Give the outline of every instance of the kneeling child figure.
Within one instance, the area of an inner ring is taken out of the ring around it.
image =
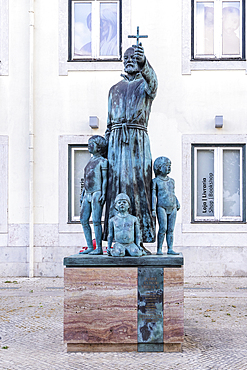
[[[128,211],[130,206],[130,199],[125,193],[121,193],[116,196],[115,202],[115,207],[118,212],[115,216],[110,219],[109,224],[108,244],[107,253],[112,256],[117,257],[122,257],[126,254],[135,257],[139,257],[145,254],[140,246],[140,230],[139,223],[137,217],[130,215]],[[111,248],[112,243],[114,238],[115,243],[112,249]]]

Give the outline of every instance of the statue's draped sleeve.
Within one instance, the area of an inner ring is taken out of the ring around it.
[[[147,59],[142,70],[141,69],[141,73],[143,77],[146,82],[146,89],[145,89],[148,96],[152,99],[154,99],[156,95],[157,91],[158,84],[157,77],[155,72],[149,63]]]

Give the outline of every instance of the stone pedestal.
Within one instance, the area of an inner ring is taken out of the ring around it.
[[[64,259],[65,270],[64,275],[65,292],[64,305],[64,340],[67,344],[67,351],[151,351],[180,351],[184,336],[184,317],[183,308],[184,304],[183,287],[184,282],[183,275],[183,255],[174,256],[158,256],[154,255],[137,258],[133,257],[118,257],[79,255],[70,256]]]

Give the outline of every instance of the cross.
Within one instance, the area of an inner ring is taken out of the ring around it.
[[[137,35],[128,35],[128,38],[136,38],[137,40],[136,45],[132,45],[132,47],[137,47],[139,44],[139,39],[142,38],[148,38],[148,36],[146,35],[139,35],[139,26],[137,26]]]

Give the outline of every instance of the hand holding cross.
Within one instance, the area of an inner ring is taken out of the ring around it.
[[[142,46],[142,43],[139,43],[139,39],[142,38],[146,38],[149,36],[145,35],[140,35],[139,32],[139,26],[137,26],[137,35],[129,35],[128,38],[136,38],[137,40],[136,45],[132,45],[133,48],[134,46],[135,51],[135,55],[134,53],[137,62],[140,68],[141,69],[142,69],[145,63],[146,58],[144,54],[144,50]]]

